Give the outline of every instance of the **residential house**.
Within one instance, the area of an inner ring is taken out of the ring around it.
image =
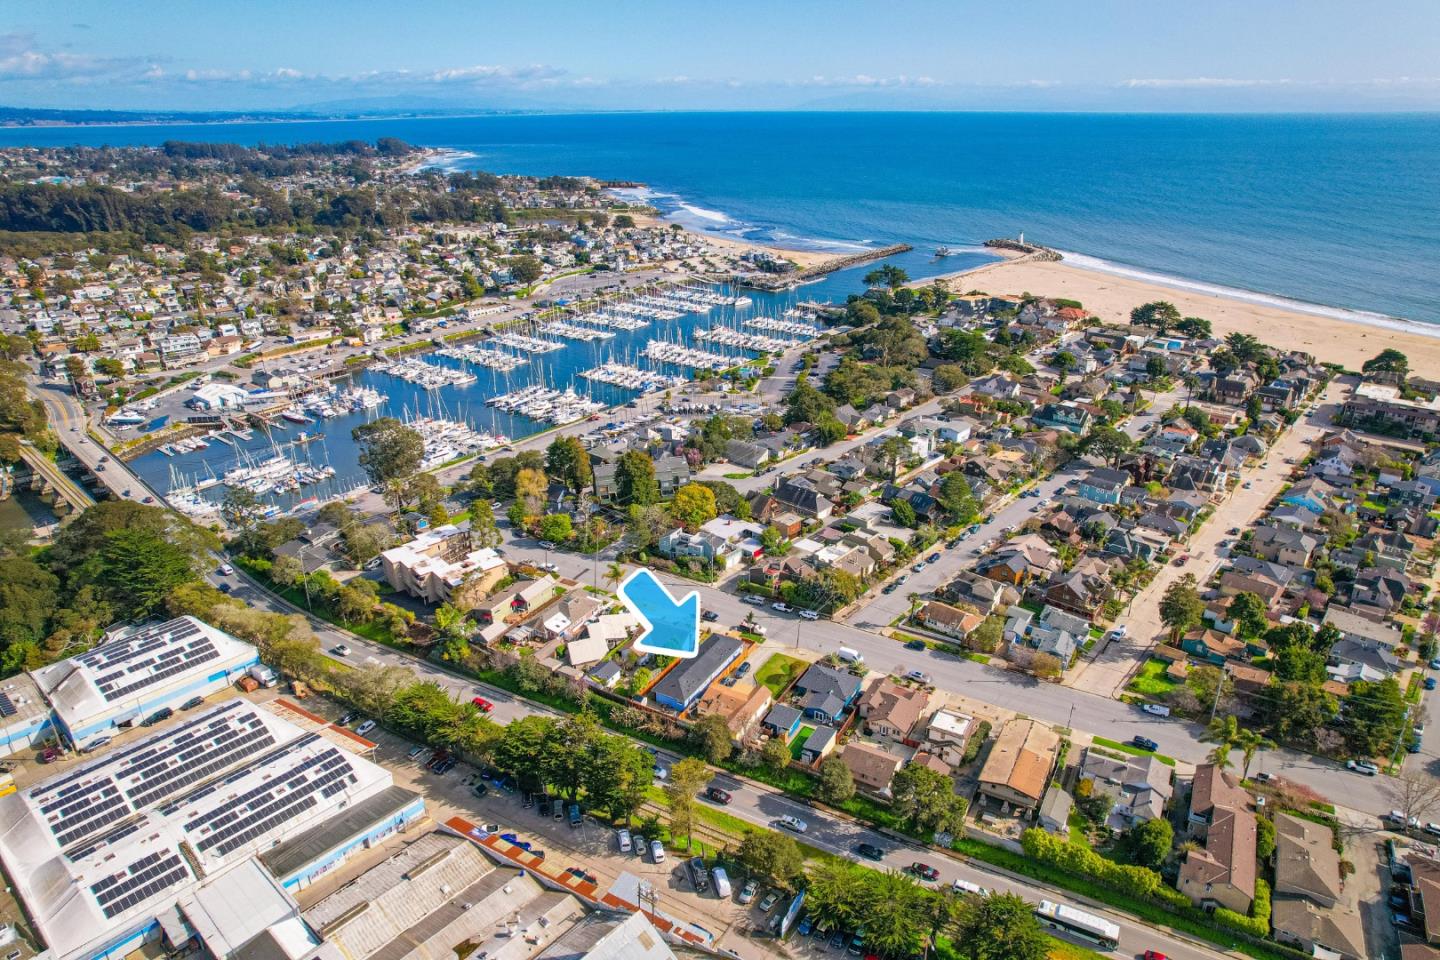
[[[1274,580],[1263,574],[1248,575],[1235,568],[1222,574],[1219,583],[1219,589],[1222,596],[1231,597],[1242,592],[1256,593],[1267,606],[1272,606],[1284,592],[1283,587]]]
[[[838,723],[846,710],[858,699],[862,686],[861,680],[852,674],[819,664],[812,664],[800,677],[793,689],[800,698],[801,708],[805,717],[829,723]]]
[[[447,524],[426,531],[407,543],[381,553],[382,570],[390,587],[430,604],[449,603],[462,610],[473,609],[508,573],[508,565],[492,548],[474,548],[468,522]]]
[[[1294,484],[1280,495],[1281,503],[1304,507],[1317,516],[1325,511],[1335,493],[1335,488],[1319,477],[1310,476]]]
[[[1393,651],[1402,641],[1402,632],[1391,625],[1358,614],[1342,604],[1332,603],[1326,608],[1323,624],[1331,626],[1339,631],[1343,640],[1375,650]]]
[[[1180,869],[1177,888],[1199,907],[1224,907],[1241,914],[1247,914],[1253,902],[1257,872],[1256,847],[1257,832],[1256,817],[1249,809],[1224,806],[1215,808],[1208,827],[1204,848],[1189,851]]]
[[[870,734],[881,739],[898,740],[912,746],[916,743],[911,735],[929,705],[931,695],[923,689],[905,685],[887,677],[872,687],[859,702],[858,712]]]
[[[731,439],[726,442],[725,457],[731,463],[753,471],[771,460],[774,452],[762,444],[736,439]]]
[[[481,626],[481,638],[488,643],[497,640],[504,635],[512,622],[521,619],[548,603],[553,597],[558,584],[554,577],[547,575],[533,580],[521,580],[477,602],[471,609],[471,615]]]
[[[1043,829],[1058,836],[1069,836],[1069,820],[1074,804],[1073,798],[1058,785],[1052,784],[1047,790],[1038,810],[1037,823]]]
[[[1071,400],[1057,403],[1048,403],[1039,408],[1032,416],[1032,422],[1038,427],[1059,429],[1081,437],[1085,436],[1089,431],[1093,422],[1093,418],[1089,411]]]
[[[747,681],[740,681],[729,687],[719,683],[712,684],[695,706],[696,716],[719,715],[723,718],[734,742],[739,743],[747,739],[773,705],[773,697],[767,687]]]
[[[1354,909],[1343,902],[1343,887],[1339,853],[1334,850],[1332,833],[1329,827],[1281,812],[1275,816],[1275,878],[1272,922],[1277,940],[1297,946],[1314,956],[1335,955],[1353,960],[1366,956],[1362,922]]]
[[[1236,370],[1227,375],[1215,377],[1211,385],[1211,394],[1216,401],[1237,406],[1244,405],[1250,396],[1259,386],[1258,378],[1247,370]]]
[[[1401,605],[1407,594],[1415,591],[1415,585],[1408,576],[1401,572],[1381,567],[1369,567],[1356,572],[1350,591],[1349,606],[1356,613],[1379,620],[1394,613]]]
[[[579,636],[590,618],[597,617],[604,607],[603,603],[592,595],[582,590],[567,592],[550,610],[542,625],[547,639],[569,641]]]
[[[1374,682],[1392,676],[1405,666],[1390,650],[1376,648],[1364,643],[1347,640],[1341,640],[1332,645],[1327,655],[1326,673],[1333,679],[1347,684],[1359,679]]]
[[[1228,659],[1243,657],[1246,647],[1245,643],[1237,637],[1211,629],[1197,627],[1189,630],[1181,637],[1180,648],[1196,659],[1215,666],[1223,666]]]
[[[969,740],[975,730],[976,722],[972,716],[947,709],[941,709],[930,718],[922,748],[939,757],[952,767],[957,767],[962,764]]]
[[[1146,821],[1163,818],[1173,791],[1171,780],[1172,771],[1153,754],[1130,756],[1123,760],[1105,756],[1093,749],[1087,749],[1079,770],[1079,778],[1091,780],[1093,791],[1110,796],[1113,801],[1111,815],[1112,826],[1118,830],[1126,830]]]
[[[680,527],[662,536],[657,545],[657,551],[660,555],[674,559],[683,558],[698,559],[707,564],[713,564],[722,569],[729,569],[739,561],[739,552],[728,546],[723,539],[703,530],[691,534]]]
[[[761,726],[769,736],[782,738],[786,743],[790,742],[801,728],[804,717],[803,713],[799,710],[786,704],[774,704],[762,720]]]
[[[984,622],[985,617],[967,610],[963,610],[940,601],[932,600],[926,602],[916,614],[917,621],[932,631],[959,639],[963,639]]]
[[[1104,573],[1096,571],[1088,572],[1077,568],[1067,572],[1058,572],[1044,585],[1042,597],[1046,604],[1084,617],[1087,621],[1094,618],[1100,611],[1105,602],[1114,593],[1107,569]]]
[[[1020,594],[1011,587],[968,570],[959,573],[938,591],[939,595],[948,602],[971,608],[983,615],[989,615],[999,610],[1020,602]]]
[[[1192,782],[1187,832],[1191,839],[1204,840],[1217,809],[1222,808],[1248,809],[1252,801],[1251,797],[1240,785],[1238,778],[1210,763],[1197,765]]]
[[[1260,526],[1255,529],[1251,542],[1251,548],[1257,556],[1269,561],[1299,567],[1308,567],[1319,544],[1319,538],[1291,527]]]
[[[812,765],[817,763],[833,752],[838,743],[839,732],[837,728],[826,725],[820,725],[813,729],[804,742],[801,748],[801,761]]]
[[[842,750],[840,756],[850,771],[856,786],[877,794],[888,796],[890,785],[894,775],[904,763],[904,759],[877,746],[859,741],[852,741]]]
[[[1003,809],[1032,810],[1039,806],[1056,759],[1060,738],[1053,730],[1032,719],[1012,719],[1005,724],[995,742],[979,776],[978,788],[983,800],[994,801]]]
[[[1127,472],[1109,468],[1097,468],[1081,479],[1078,485],[1078,495],[1093,502],[1112,505],[1120,503],[1122,491],[1131,483],[1131,477]]]
[[[773,497],[782,507],[806,517],[823,521],[829,519],[834,509],[834,503],[821,494],[807,481],[788,478],[777,485]]]
[[[729,668],[746,651],[745,643],[737,638],[713,633],[700,647],[695,657],[676,661],[649,692],[657,704],[683,714],[694,705],[709,686]]]
[[[1043,577],[1060,567],[1055,548],[1039,536],[1032,533],[1013,538],[994,553],[983,558],[976,568],[981,575],[1016,587],[1022,586],[1039,577]]]

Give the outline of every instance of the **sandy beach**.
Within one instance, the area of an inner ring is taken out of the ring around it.
[[[1440,377],[1440,327],[1431,336],[1425,329],[1414,332],[1302,312],[1282,307],[1190,290],[1058,262],[1010,259],[946,277],[952,290],[963,293],[974,289],[997,295],[1025,293],[1080,301],[1086,309],[1107,322],[1128,323],[1131,309],[1146,302],[1163,299],[1174,303],[1183,315],[1207,318],[1218,337],[1235,332],[1250,333],[1269,345],[1307,351],[1323,362],[1334,362],[1353,370],[1386,348],[1398,349],[1407,355],[1412,373],[1432,378]]]

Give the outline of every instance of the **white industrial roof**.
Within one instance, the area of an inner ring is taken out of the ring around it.
[[[103,715],[131,708],[152,693],[208,675],[255,657],[255,648],[189,616],[139,629],[71,658],[30,672],[40,690],[46,695],[60,720],[72,731],[80,729]]]
[[[101,758],[77,770],[0,799],[0,855],[39,932],[59,960],[108,944],[110,940],[196,891],[198,881],[217,878],[263,849],[304,831],[391,784],[389,772],[244,701],[234,701],[177,728]],[[216,905],[205,908],[220,936],[239,936]],[[294,939],[283,924],[270,932],[272,942]],[[245,894],[265,900],[264,891]]]

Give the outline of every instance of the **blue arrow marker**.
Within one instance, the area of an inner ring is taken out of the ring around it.
[[[644,631],[633,646],[640,652],[683,658],[694,658],[698,651],[699,625],[699,601],[697,592],[692,591],[677,603],[664,585],[647,568],[637,568],[622,581],[618,590],[621,600],[641,621]]]

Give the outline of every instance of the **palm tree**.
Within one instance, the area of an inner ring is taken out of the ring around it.
[[[1241,732],[1236,719],[1233,715],[1213,718],[1201,739],[1216,744],[1208,759],[1223,771],[1231,765],[1230,755],[1240,741]]]
[[[1234,745],[1242,751],[1243,764],[1242,769],[1242,779],[1248,778],[1248,771],[1252,762],[1257,754],[1262,751],[1272,749],[1277,745],[1273,742],[1256,731],[1246,729],[1241,729]]]
[[[619,562],[613,562],[609,564],[605,573],[605,578],[612,587],[625,577],[624,567]]]

